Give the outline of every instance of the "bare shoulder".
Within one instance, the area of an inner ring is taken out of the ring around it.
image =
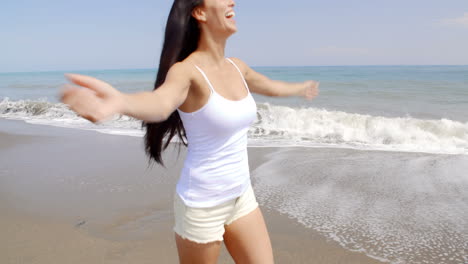
[[[244,76],[246,76],[249,72],[250,68],[245,62],[238,58],[234,57],[230,57],[230,58],[239,68]]]
[[[192,82],[193,80],[193,73],[190,67],[189,68],[189,63],[183,61],[181,62],[177,62],[170,67],[167,73],[166,80],[181,83],[181,82],[186,83]]]
[[[169,70],[169,72],[178,74],[178,75],[182,74],[186,75],[184,74],[190,73],[190,71],[189,66],[187,62],[181,61],[183,62],[177,62],[173,64]]]

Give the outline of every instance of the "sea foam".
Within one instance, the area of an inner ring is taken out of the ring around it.
[[[257,119],[249,131],[249,145],[254,146],[274,146],[335,147],[374,150],[438,153],[447,154],[468,154],[468,123],[445,119],[434,120],[414,118],[410,116],[400,117],[383,117],[308,107],[292,107],[275,105],[268,103],[257,103]],[[141,128],[141,121],[128,116],[118,115],[101,124],[96,125],[78,116],[65,105],[61,103],[51,103],[44,99],[40,100],[21,100],[13,101],[6,98],[0,102],[0,117],[24,120],[30,123],[94,130],[104,133],[137,136],[141,136],[145,133]]]
[[[363,252],[369,256],[390,263],[435,263],[439,264],[468,263],[468,212],[467,208],[468,194],[468,157],[464,155],[442,155],[419,153],[360,151],[336,149],[281,148],[264,156],[264,163],[253,169],[251,176],[258,201],[261,205],[282,213],[352,251]]]

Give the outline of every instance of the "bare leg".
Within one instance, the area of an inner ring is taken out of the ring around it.
[[[225,226],[224,242],[226,247],[236,263],[249,264],[249,263],[256,264],[269,264],[274,263],[271,243],[265,222],[259,206],[255,210],[244,216],[237,219],[229,225]]]
[[[217,241],[204,244],[205,243],[197,243],[183,238],[176,233],[175,234],[175,238],[177,246],[179,258],[179,262],[182,264],[199,264],[216,264],[220,253],[220,248],[223,241]]]

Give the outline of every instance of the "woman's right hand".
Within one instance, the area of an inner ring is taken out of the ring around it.
[[[123,94],[109,84],[95,78],[88,76],[76,74],[65,74],[68,80],[77,86],[69,84],[65,85],[60,94],[60,101],[67,105],[80,116],[94,123],[99,123],[109,119],[116,114],[122,114],[125,106],[124,98]]]

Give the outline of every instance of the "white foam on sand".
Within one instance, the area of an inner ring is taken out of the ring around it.
[[[350,250],[365,252],[368,256],[393,263],[468,263],[468,173],[468,158],[464,155],[437,155],[331,149],[315,149],[295,148],[281,150],[268,156],[268,161],[255,169],[252,173],[257,198],[261,204],[285,214],[307,227],[315,230]]]

